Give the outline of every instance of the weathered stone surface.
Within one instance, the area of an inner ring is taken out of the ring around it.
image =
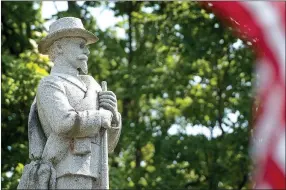
[[[107,159],[107,151],[112,152],[117,144],[120,135],[121,127],[121,117],[117,110],[117,100],[115,94],[110,91],[102,91],[101,87],[91,76],[87,75],[87,63],[89,51],[86,45],[92,43],[96,42],[98,38],[84,29],[80,19],[70,17],[66,17],[58,20],[50,26],[50,33],[40,42],[39,47],[40,52],[47,53],[55,64],[51,71],[50,75],[42,79],[39,84],[36,97],[31,107],[29,118],[29,145],[30,157],[33,161],[26,166],[18,188],[36,188],[79,189],[108,188],[108,168],[106,167]],[[33,177],[34,173],[40,169],[39,176]],[[107,131],[106,142],[103,136],[106,129]],[[48,180],[56,178],[55,184]],[[43,179],[40,183],[38,179]]]
[[[35,160],[25,166],[24,169],[22,177],[18,186],[18,189],[55,189],[56,187],[56,172],[52,165],[49,163],[38,160]]]

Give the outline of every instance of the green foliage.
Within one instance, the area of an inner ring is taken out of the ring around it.
[[[96,26],[96,20],[91,15],[92,8],[104,3],[108,8],[111,3],[85,2],[81,6],[75,2],[68,2],[68,11],[59,12],[53,17],[72,16],[82,18],[86,27],[99,36],[100,41],[90,47],[89,71],[98,81],[107,80],[109,89],[115,92],[118,98],[119,110],[122,114],[123,122],[122,135],[114,154],[110,155],[110,186],[114,189],[130,188],[139,189],[186,189],[190,188],[207,189],[246,189],[249,182],[249,174],[251,167],[248,151],[248,143],[251,101],[253,52],[244,44],[237,49],[232,46],[238,39],[231,34],[231,29],[223,26],[213,15],[202,8],[195,2],[148,2],[130,1],[128,2],[116,2],[111,8],[117,17],[122,17],[123,21],[114,26],[102,31]],[[21,52],[20,56],[9,51],[2,54],[2,180],[3,188],[11,188],[16,186],[21,171],[22,165],[28,162],[27,135],[27,118],[32,100],[35,94],[37,83],[42,76],[46,75],[50,67],[47,59],[31,50]],[[190,135],[186,133],[188,126],[192,126],[191,131],[197,126],[205,127],[212,134],[208,137],[202,135]],[[118,38],[116,34],[116,28],[126,29],[126,38]],[[168,131],[175,124],[178,128],[178,133],[172,136]],[[3,2],[4,6],[18,7],[22,3]],[[237,121],[231,120],[230,113],[238,113]],[[25,22],[19,18],[12,17],[15,23]],[[11,34],[2,33],[2,38],[11,38]],[[13,171],[12,177],[6,177],[6,171]],[[214,135],[215,130],[221,130],[221,135]],[[22,34],[23,41],[27,40],[27,36]],[[24,49],[29,49],[31,45],[26,45]],[[12,43],[6,47],[13,47]],[[37,17],[38,23],[42,20]]]
[[[13,189],[18,185],[16,180],[20,177],[22,165],[27,163],[28,157],[28,132],[27,127],[29,110],[36,93],[36,88],[39,81],[42,77],[48,75],[48,71],[44,67],[48,67],[48,58],[32,51],[25,51],[17,58],[11,55],[2,54],[2,74],[1,79],[2,83],[1,94],[1,99],[2,105],[1,109],[2,113],[2,127],[1,125],[2,133],[2,172],[3,170],[2,176],[5,180],[3,186],[9,189]],[[5,171],[12,171],[14,175],[12,178],[5,178],[6,175]]]
[[[41,11],[38,7],[41,5],[39,3],[29,2],[1,2],[2,7],[1,8],[1,37],[2,53],[7,52],[12,54],[17,55],[21,53],[26,49],[31,49],[33,46],[29,40],[37,40],[42,37],[43,25],[43,21],[41,18]]]
[[[42,36],[42,20],[40,16],[40,10],[33,7],[39,3],[27,2],[2,2],[2,25],[1,30],[2,44],[1,67],[2,65],[1,86],[1,119],[2,149],[1,148],[2,157],[1,161],[2,173],[1,180],[3,189],[16,189],[18,184],[18,180],[21,176],[24,165],[28,163],[28,132],[27,127],[29,110],[32,102],[35,96],[37,84],[42,77],[47,75],[50,68],[50,63],[47,56],[40,55],[34,48],[37,39]]]

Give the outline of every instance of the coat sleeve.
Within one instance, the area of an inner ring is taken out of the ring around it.
[[[101,121],[102,113],[98,110],[94,110],[76,111],[70,104],[67,97],[63,84],[59,81],[46,77],[45,79],[40,82],[38,89],[37,96],[37,100],[38,110],[48,123],[51,129],[54,133],[70,137],[83,137],[92,135],[97,134],[99,130],[101,125]]]
[[[29,158],[32,159],[32,160],[41,158],[47,139],[40,124],[40,122],[38,116],[36,100],[36,98],[35,98],[31,106],[31,107],[28,120],[28,128],[29,148]]]

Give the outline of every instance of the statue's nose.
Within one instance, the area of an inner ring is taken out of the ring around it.
[[[88,48],[86,47],[84,51],[85,54],[88,55],[90,54],[90,52]]]

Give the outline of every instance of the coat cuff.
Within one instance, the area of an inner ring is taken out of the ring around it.
[[[88,136],[92,136],[99,132],[99,130],[101,126],[101,114],[99,110],[86,110],[88,111],[84,111],[78,112],[79,119],[78,134],[74,134],[77,136],[79,135],[81,136],[83,137]]]
[[[118,111],[119,119],[119,121],[117,125],[115,124],[114,123],[110,129],[108,129],[108,152],[111,153],[113,152],[119,140],[119,139],[121,132],[122,124],[121,115]]]

